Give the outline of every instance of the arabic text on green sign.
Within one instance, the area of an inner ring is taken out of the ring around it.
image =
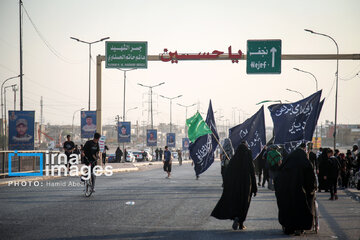
[[[281,74],[281,40],[247,40],[247,74]]]
[[[147,68],[147,42],[136,42],[106,41],[106,62],[105,67],[108,68]]]

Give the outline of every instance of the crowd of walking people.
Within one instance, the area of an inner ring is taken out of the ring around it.
[[[304,142],[295,150],[288,154],[283,148],[275,145],[266,146],[254,161],[252,162],[251,151],[245,142],[239,145],[235,152],[230,141],[225,139],[220,156],[221,162],[221,172],[223,179],[223,192],[221,197],[211,214],[216,219],[233,219],[233,230],[245,229],[244,224],[250,204],[252,196],[256,196],[258,187],[265,187],[266,182],[269,189],[275,192],[276,199],[279,212],[278,219],[285,234],[301,235],[305,230],[319,230],[316,191],[322,191],[329,192],[331,201],[338,200],[337,189],[355,187],[360,190],[360,153],[357,145],[343,153],[336,149],[321,148],[315,153],[310,142],[307,146]],[[258,175],[258,181],[256,181],[255,175]]]

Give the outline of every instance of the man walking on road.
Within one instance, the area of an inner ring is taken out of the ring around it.
[[[274,191],[274,181],[277,176],[277,175],[279,168],[279,167],[282,163],[282,157],[280,153],[280,152],[277,151],[277,147],[276,145],[272,145],[270,146],[270,150],[267,154],[267,159],[269,167],[269,180],[268,187],[269,189]]]
[[[67,164],[69,170],[71,166],[70,161],[70,156],[73,152],[75,149],[75,145],[73,141],[71,141],[71,136],[69,135],[67,135],[67,142],[66,140],[63,144],[63,148],[65,152],[65,154],[67,157]]]
[[[172,160],[171,153],[168,149],[168,146],[165,146],[164,157],[163,164],[164,162],[164,171],[167,172],[168,176],[165,178],[170,178],[171,170]]]
[[[158,161],[159,155],[159,150],[157,147],[155,151],[156,161]]]
[[[162,161],[163,150],[160,148],[159,153],[159,157],[160,159],[158,160]]]
[[[182,152],[179,148],[177,151],[178,155],[179,166],[183,165],[182,164]]]

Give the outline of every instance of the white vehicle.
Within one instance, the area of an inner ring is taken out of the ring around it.
[[[147,154],[147,161],[152,161],[153,157],[151,154],[150,150],[145,150],[145,151]]]
[[[135,162],[136,160],[135,156],[132,151],[128,151],[127,154],[125,161],[128,162]]]

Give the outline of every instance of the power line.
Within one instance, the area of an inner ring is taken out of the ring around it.
[[[358,76],[360,77],[359,73],[360,75],[360,71],[358,72],[353,76],[349,78],[338,78],[343,81],[348,81],[353,79]]]
[[[40,31],[32,20],[29,14],[24,6],[24,4],[22,4],[22,8],[23,8],[27,16],[30,21],[30,22],[34,28],[36,32],[40,38],[49,50],[59,59],[66,63],[72,64],[76,64],[73,62],[71,62],[68,60],[63,56],[53,47],[50,44],[41,33]]]

